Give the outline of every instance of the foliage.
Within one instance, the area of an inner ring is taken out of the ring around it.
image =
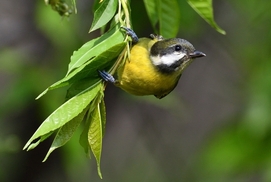
[[[104,135],[106,119],[105,114],[105,105],[103,100],[105,85],[97,74],[97,70],[106,70],[113,75],[122,62],[126,60],[129,54],[130,46],[129,39],[122,30],[120,26],[130,27],[132,26],[130,18],[130,6],[128,0],[96,0],[94,7],[94,18],[89,32],[91,32],[100,28],[109,30],[99,37],[86,43],[80,48],[74,52],[71,58],[66,76],[62,79],[50,86],[36,98],[38,99],[51,90],[67,86],[69,87],[66,97],[66,102],[59,107],[49,116],[45,120],[25,145],[24,149],[29,150],[34,148],[41,142],[54,133],[56,133],[54,140],[44,160],[44,162],[53,151],[68,142],[82,121],[86,123],[80,139],[80,143],[87,154],[93,154],[97,162],[98,172],[101,179],[102,177],[100,166],[102,147],[102,139]],[[174,37],[178,33],[180,16],[181,14],[177,0],[168,1],[162,0],[144,0],[145,6],[152,25],[156,32],[166,37]],[[212,2],[209,0],[187,0],[191,7],[213,27],[220,33],[226,33],[216,25],[213,19]],[[52,9],[56,11],[62,16],[71,16],[71,9],[77,10],[74,3],[72,8],[63,0],[45,0],[46,4],[51,5]]]

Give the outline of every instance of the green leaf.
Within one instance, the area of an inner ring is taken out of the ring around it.
[[[94,0],[93,4],[92,5],[92,13],[94,14],[95,11],[99,8],[100,4],[100,1],[102,0]]]
[[[51,146],[44,159],[43,162],[45,162],[51,153],[56,149],[64,145],[69,141],[80,124],[84,117],[87,110],[85,108],[81,113],[70,121],[63,125],[58,131]]]
[[[93,59],[89,61],[72,72],[67,76],[55,83],[49,87],[38,96],[37,99],[38,99],[44,95],[49,91],[57,88],[65,86],[70,85],[80,80],[85,79],[89,79],[90,84],[94,84],[101,80],[97,72],[97,70],[105,70],[111,67],[112,67],[115,62],[116,57],[118,56],[123,49],[126,44],[125,42],[121,42],[107,50]]]
[[[67,81],[71,84],[83,79],[89,79],[90,82],[96,80],[96,82],[101,80],[100,76],[99,76],[97,71],[100,70],[106,70],[112,67],[120,53],[122,51],[126,44],[125,42],[122,42],[110,48],[82,66],[75,70],[73,72],[63,79],[65,82]]]
[[[226,34],[226,32],[218,26],[214,20],[213,12],[212,1],[213,0],[187,0],[188,3],[201,17],[214,28],[220,33],[222,34]]]
[[[111,20],[114,15],[117,9],[118,0],[103,0],[99,7],[95,12],[94,14],[94,18],[90,29],[89,32],[91,32],[103,26]]]
[[[90,154],[91,150],[88,140],[88,134],[90,126],[91,121],[90,116],[92,112],[97,106],[102,98],[101,98],[103,95],[104,94],[100,92],[92,102],[89,106],[88,113],[86,121],[83,132],[81,133],[80,137],[80,141],[79,141],[81,146],[83,147],[85,152],[90,159],[91,156]],[[103,113],[102,111],[101,113]]]
[[[74,83],[74,82],[85,78],[89,78],[94,79],[101,80],[100,76],[99,76],[97,71],[100,70],[107,70],[113,66],[114,65],[117,58],[121,52],[124,48],[126,44],[125,42],[122,42],[112,47],[106,51],[96,57],[92,61],[85,65],[83,69],[79,72],[78,73],[76,69],[75,71],[77,72],[76,74],[71,73],[71,76],[72,74],[75,75],[71,77],[69,80],[70,83]]]
[[[79,67],[89,61],[90,59],[95,57],[104,52],[108,49],[124,41],[124,36],[122,32],[114,27],[111,30],[101,36],[86,43],[80,48],[76,51],[75,50],[72,56],[71,55],[71,60],[69,64],[68,71],[66,76],[70,74],[73,70]]]
[[[94,99],[98,92],[101,88],[102,84],[96,84],[98,85],[94,85],[67,101],[52,113],[40,126],[29,140],[24,147],[24,149],[28,148],[28,147],[34,140],[47,134],[58,129],[82,112],[93,99]]]
[[[60,80],[56,82],[50,86],[39,95],[36,99],[38,99],[44,95],[49,91],[52,90],[66,86],[70,85],[73,83],[69,83],[69,80],[79,72],[83,70],[87,64],[90,64],[88,63],[92,61],[91,59],[90,61],[81,66],[73,72],[67,76],[66,76]]]
[[[67,82],[62,82],[62,80],[60,80],[58,81],[52,85],[50,86],[46,89],[40,94],[36,97],[36,101],[37,100],[46,94],[48,91],[59,88],[69,85],[69,83]]]
[[[95,72],[89,73],[97,77],[97,70],[100,69],[100,70],[105,69],[105,65],[113,65],[113,58],[117,57],[115,53],[119,54],[121,50],[118,49],[123,49],[124,37],[123,33],[119,29],[116,29],[117,25],[109,31],[100,37],[92,40],[85,44],[80,48],[76,52],[75,50],[72,56],[71,55],[71,60],[68,71],[65,77],[50,86],[39,95],[36,99],[38,99],[44,95],[51,90],[70,85],[69,80],[81,71],[88,65],[91,64],[90,67],[96,68],[98,69],[93,71]],[[101,58],[95,58],[100,55],[107,58],[103,60],[98,60]],[[113,53],[112,56],[107,52]],[[77,78],[73,80],[78,80]]]
[[[101,99],[100,106],[100,111],[102,123],[103,128],[102,126],[102,136],[104,136],[105,132],[106,118],[106,109],[104,99]]]
[[[177,34],[179,29],[180,21],[180,12],[179,5],[177,1],[178,0],[169,0],[171,1],[165,0],[159,0],[158,3],[158,13],[159,21],[160,27],[159,25],[160,33],[164,38],[169,38],[176,37]]]
[[[98,173],[101,179],[102,179],[102,175],[100,167],[100,163],[102,147],[102,142],[105,120],[104,122],[105,116],[103,112],[104,112],[104,105],[100,103],[99,103],[95,109],[93,111],[90,118],[91,120],[88,135],[88,141],[91,148],[93,154],[96,160],[97,164]]]
[[[97,84],[98,81],[95,79],[91,80],[93,79],[86,78],[85,79],[79,80],[72,84],[71,85],[68,89],[66,95],[66,100],[68,100],[81,92],[90,87],[93,85]]]
[[[155,30],[156,25],[158,22],[157,9],[158,11],[157,1],[155,0],[144,0],[144,4],[149,18],[153,28]]]
[[[180,23],[180,11],[178,2],[175,0],[167,1],[169,0],[144,0],[144,2],[149,18],[154,29],[156,29],[156,24],[159,23],[159,34],[166,38],[171,38],[176,36],[178,32]]]
[[[88,157],[91,158],[91,150],[88,140],[88,134],[90,123],[91,122],[88,118],[88,120],[86,120],[83,131],[82,132],[80,136],[79,144],[80,142],[80,144],[83,148]]]
[[[41,136],[35,143],[31,143],[31,145],[29,145],[29,148],[28,146],[27,151],[34,149],[36,147],[43,141],[53,134],[53,132],[50,132],[46,134]]]

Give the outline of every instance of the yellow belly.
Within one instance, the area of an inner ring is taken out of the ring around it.
[[[130,60],[126,60],[125,65],[118,70],[118,82],[119,80],[118,86],[129,93],[136,95],[154,95],[159,98],[162,98],[174,89],[180,77],[180,73],[176,72],[169,74],[160,73],[156,67],[151,63],[149,56],[149,48],[157,41],[147,38],[141,38],[137,44],[132,47],[130,56]]]

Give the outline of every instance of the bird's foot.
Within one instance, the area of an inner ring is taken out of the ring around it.
[[[131,37],[133,43],[137,43],[139,40],[138,36],[136,34],[132,29],[125,27],[122,26],[121,28],[125,30],[127,35]]]
[[[149,37],[153,39],[158,39],[156,40],[160,41],[164,39],[162,35],[149,34],[151,35]]]
[[[98,70],[99,74],[102,78],[104,81],[114,83],[116,82],[115,78],[110,74],[107,72],[103,70],[103,71]]]

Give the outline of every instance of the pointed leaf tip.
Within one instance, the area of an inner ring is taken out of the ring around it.
[[[108,0],[101,2],[101,3],[99,7],[98,7],[94,13],[94,16],[92,24],[90,29],[89,32],[91,32],[100,28],[110,21],[114,15],[117,9],[117,6],[118,0]]]
[[[222,34],[225,35],[226,33],[223,29],[218,26],[214,19],[213,11],[212,0],[187,0],[188,4],[211,26],[217,31]]]

